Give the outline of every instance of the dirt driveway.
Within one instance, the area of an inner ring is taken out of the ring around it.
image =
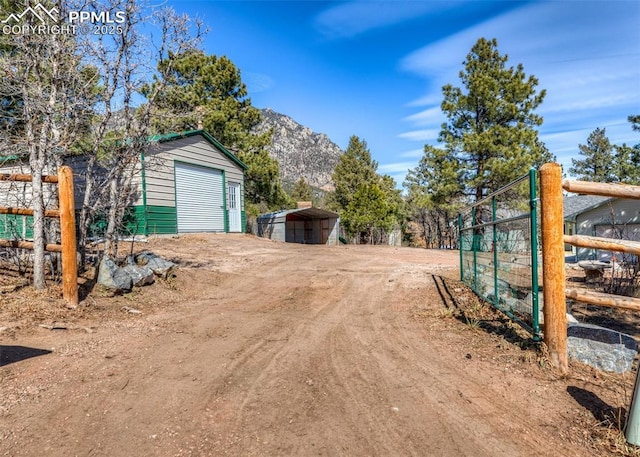
[[[328,247],[277,243],[240,235],[195,235],[154,240],[142,246],[181,264],[176,278],[120,297],[109,297],[95,289],[77,310],[66,310],[59,300],[45,304],[27,290],[1,295],[0,332],[0,455],[19,456],[561,456],[609,455],[611,448],[599,446],[596,424],[628,401],[631,378],[607,377],[578,366],[568,378],[560,379],[512,328],[495,316],[487,318],[509,334],[460,319],[455,307],[480,305],[457,281],[457,253],[404,248],[355,246]],[[38,326],[55,322],[67,330],[51,330]]]

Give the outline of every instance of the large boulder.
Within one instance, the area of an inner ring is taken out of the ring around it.
[[[121,291],[126,292],[131,290],[133,286],[133,281],[131,276],[127,271],[119,267],[110,257],[104,257],[100,263],[97,283],[109,289],[119,292]]]
[[[630,371],[635,357],[638,351],[638,343],[630,336],[610,329],[588,324],[582,323],[578,324],[569,324],[568,329],[568,356],[603,371],[622,373]]]
[[[175,263],[168,261],[150,252],[143,252],[136,255],[134,259],[135,264],[141,266],[145,266],[152,270],[155,275],[165,278],[169,277],[176,266]]]
[[[153,270],[147,266],[142,266],[132,265],[128,264],[122,268],[129,274],[133,281],[133,285],[137,287],[141,287],[147,285],[153,284],[155,280],[155,276]]]

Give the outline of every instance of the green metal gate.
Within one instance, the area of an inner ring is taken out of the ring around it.
[[[536,170],[531,169],[529,173],[516,180],[463,210],[458,216],[460,257],[460,279],[468,285],[480,296],[531,332],[535,341],[540,341],[540,310],[539,293],[538,222],[536,190]]]

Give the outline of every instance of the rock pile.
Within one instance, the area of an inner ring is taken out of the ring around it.
[[[176,267],[175,263],[166,260],[150,252],[143,252],[135,255],[131,255],[127,257],[124,265],[120,266],[112,258],[104,257],[100,263],[97,283],[116,292],[129,292],[134,286],[139,287],[154,283],[156,275],[165,279],[171,275]]]

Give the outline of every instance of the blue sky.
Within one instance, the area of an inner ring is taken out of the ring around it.
[[[317,132],[325,133],[344,150],[352,134],[366,140],[381,173],[389,174],[401,185],[408,169],[417,166],[425,143],[436,145],[438,132],[445,119],[440,112],[443,84],[460,85],[458,74],[471,47],[481,37],[497,39],[500,53],[509,55],[509,65],[523,64],[526,74],[538,77],[540,89],[547,89],[547,97],[537,111],[545,119],[539,135],[567,172],[572,157],[578,157],[578,144],[584,144],[592,130],[602,126],[613,144],[639,144],[640,134],[632,131],[627,116],[640,113],[640,2],[636,0],[492,1],[477,0],[459,1],[369,1],[349,2],[295,1],[168,1],[178,11],[202,18],[211,30],[204,43],[206,53],[228,56],[240,69],[254,106],[284,113]]]

